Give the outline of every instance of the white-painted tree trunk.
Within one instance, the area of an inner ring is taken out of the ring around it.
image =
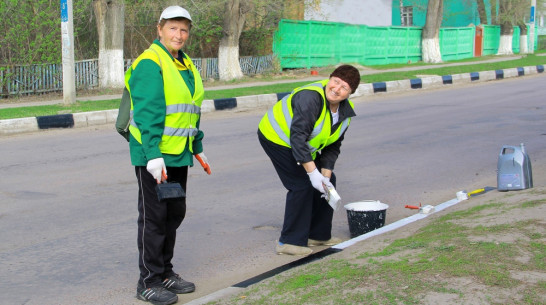
[[[249,0],[227,0],[225,3],[225,12],[223,26],[223,36],[220,41],[219,45],[218,60],[219,80],[226,81],[242,78],[243,74],[239,62],[239,39],[245,24],[245,16],[249,9]]]
[[[243,76],[239,61],[239,46],[225,46],[219,45],[218,59],[219,75],[220,80],[230,80],[242,78]]]
[[[512,45],[512,35],[501,35],[500,39],[498,52],[497,55],[509,55],[513,54]]]
[[[124,1],[120,0],[93,0],[93,5],[96,21],[99,45],[99,53],[98,60],[99,64],[98,71],[100,88],[122,88],[124,85],[124,61],[123,56],[124,26]]]
[[[521,35],[519,36],[520,42],[520,54],[529,54],[528,39],[528,35]]]
[[[428,63],[440,63],[442,62],[439,42],[439,38],[437,37],[435,38],[422,39],[422,57],[423,62]]]
[[[102,88],[122,88],[124,85],[124,67],[123,50],[108,50],[104,49],[99,51],[99,56],[98,60],[99,64],[99,86]]]
[[[422,60],[426,63],[442,63],[439,39],[439,31],[441,26],[443,13],[443,0],[432,0],[428,1],[425,25],[422,32]]]

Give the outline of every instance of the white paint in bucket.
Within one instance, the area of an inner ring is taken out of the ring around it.
[[[380,211],[388,209],[388,205],[377,200],[362,200],[364,201],[355,202],[347,204],[344,206],[346,210],[353,211]]]
[[[347,211],[347,217],[349,226],[349,230],[352,238],[366,233],[384,226],[388,205],[376,200],[365,200],[363,201],[350,203],[344,206]]]

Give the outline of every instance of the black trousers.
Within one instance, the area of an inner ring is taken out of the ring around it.
[[[159,202],[155,188],[157,183],[151,174],[147,171],[145,166],[136,166],[135,170],[139,187],[138,202],[138,209],[139,213],[138,222],[138,235],[139,265],[140,273],[139,284],[145,288],[159,286],[164,279],[174,273],[171,261],[173,257],[176,238],[176,231],[184,219],[186,212],[186,202],[185,198],[178,200],[171,200],[167,202]],[[168,182],[178,182],[186,192],[186,187],[188,167],[167,167]]]
[[[258,138],[265,152],[270,158],[277,173],[282,183],[287,190],[283,226],[279,240],[280,242],[300,246],[307,246],[309,238],[317,240],[329,240],[331,237],[333,210],[326,201],[325,199],[321,198],[322,194],[313,187],[307,174],[303,166],[298,165],[292,154],[292,149],[273,143],[268,140],[258,130]],[[316,165],[320,172],[320,157],[318,154],[315,160]],[[336,184],[336,178],[333,173],[330,180],[335,187]]]

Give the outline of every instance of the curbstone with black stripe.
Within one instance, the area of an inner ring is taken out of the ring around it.
[[[452,75],[446,75],[442,76],[442,84],[446,85],[447,84],[453,84],[453,79]]]
[[[409,90],[425,89],[435,87],[460,83],[479,82],[516,77],[544,72],[544,65],[524,67],[449,75],[423,77],[414,79],[360,84],[357,90],[351,97],[355,98],[360,96]],[[86,127],[94,125],[115,124],[118,112],[117,108],[112,110],[67,114],[16,119],[0,120],[0,135],[4,135],[36,131],[42,129],[61,128]],[[225,110],[241,110],[270,107],[291,92],[278,93],[209,100],[204,100],[201,107],[201,113]]]
[[[39,129],[60,128],[69,128],[74,127],[74,120],[72,114],[61,114],[59,115],[40,116],[36,117]]]
[[[374,93],[379,92],[387,92],[387,87],[386,82],[375,82],[371,85],[373,85],[373,91]]]
[[[420,78],[416,78],[418,79],[411,79],[410,82],[410,87],[413,89],[421,89],[422,87],[422,79]]]
[[[214,100],[214,106],[216,110],[221,110],[232,109],[237,107],[237,98],[220,98],[222,99],[218,99]]]

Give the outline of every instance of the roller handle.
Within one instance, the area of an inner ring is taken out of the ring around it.
[[[168,177],[167,176],[164,169],[163,171],[162,169],[162,178],[161,182],[165,182],[164,181],[166,182]]]
[[[196,158],[201,165],[207,173],[209,175],[211,174],[211,170],[209,165],[203,161],[201,157],[199,155],[195,155]]]

